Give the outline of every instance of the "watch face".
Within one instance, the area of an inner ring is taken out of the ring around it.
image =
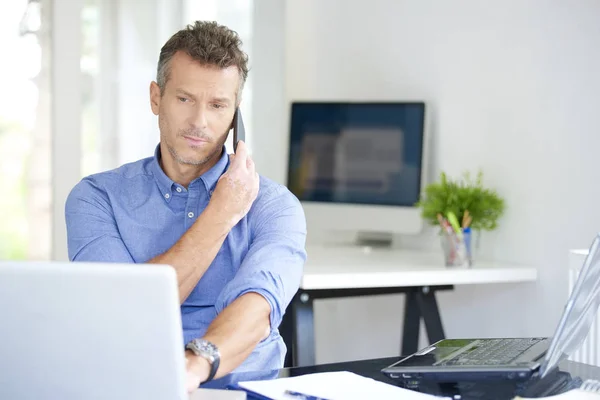
[[[219,351],[215,345],[205,340],[201,339],[195,339],[190,342],[189,346],[194,353],[201,356],[205,358],[212,364],[214,360],[220,357]]]

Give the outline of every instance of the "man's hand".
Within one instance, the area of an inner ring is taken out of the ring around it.
[[[183,303],[196,286],[214,259],[231,229],[246,215],[257,196],[259,187],[259,178],[254,163],[248,155],[246,145],[240,141],[237,148],[237,154],[232,156],[229,168],[219,179],[207,208],[201,213],[196,221],[168,251],[155,257],[147,262],[151,263],[172,265],[177,271],[180,302]]]
[[[247,214],[258,194],[259,186],[259,176],[255,169],[255,163],[248,154],[247,147],[243,141],[239,141],[235,155],[231,155],[231,161],[229,169],[220,177],[212,196],[209,205],[213,211],[219,214],[226,221],[230,222],[234,226]]]
[[[199,387],[200,383],[205,381],[208,377],[210,372],[210,364],[205,358],[198,356],[194,354],[187,349],[185,354],[186,360],[186,366],[187,376],[186,385],[188,393],[192,393],[194,391]]]

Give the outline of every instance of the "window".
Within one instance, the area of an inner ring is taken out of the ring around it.
[[[81,60],[80,64],[81,72],[82,107],[81,152],[82,157],[81,162],[82,176],[86,176],[100,171],[101,166],[100,141],[100,130],[101,126],[99,115],[98,81],[99,77],[99,32],[100,28],[98,0],[85,0],[82,9],[82,39]]]
[[[0,183],[0,210],[2,222],[0,226],[0,259],[25,259],[34,260],[49,259],[51,255],[51,216],[52,195],[51,191],[50,76],[50,0],[12,0],[3,3],[0,15],[0,47],[5,55],[10,54],[0,65],[0,77],[3,89],[0,93]]]
[[[148,84],[155,76],[156,63],[165,32],[171,34],[181,27],[181,11],[170,2],[127,0],[108,2],[97,0],[54,1],[50,0],[11,0],[0,5],[0,48],[11,57],[0,64],[0,147],[0,259],[66,259],[66,233],[64,227],[64,202],[70,190],[84,176],[112,168],[127,162],[151,155],[159,139],[156,117],[150,111],[148,101]]]

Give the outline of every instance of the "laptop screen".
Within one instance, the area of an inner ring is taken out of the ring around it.
[[[567,303],[560,321],[540,371],[543,378],[549,370],[550,371],[562,360],[576,352],[586,338],[595,319],[600,300],[600,235],[597,235],[590,248],[589,253],[585,260]]]

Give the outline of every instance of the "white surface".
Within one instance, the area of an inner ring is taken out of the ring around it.
[[[142,400],[186,399],[184,352],[176,275],[172,268],[155,265],[32,263],[0,262],[0,319],[2,326],[2,339],[0,345],[0,399],[38,400],[48,398],[67,400],[87,399]]]
[[[236,390],[204,389],[200,388],[192,393],[189,400],[246,400],[247,398],[246,392],[240,390]]]
[[[584,260],[585,262],[585,258],[589,253],[589,249],[573,249],[569,251],[570,269],[574,269],[579,270],[583,265]]]
[[[567,295],[568,248],[586,248],[600,226],[598,171],[600,84],[600,53],[596,51],[600,36],[600,1],[583,1],[569,7],[559,0],[506,1],[492,11],[486,2],[467,0],[444,2],[412,0],[291,0],[285,2],[285,82],[270,82],[285,88],[285,98],[273,97],[278,93],[270,92],[254,102],[266,113],[270,106],[299,98],[424,98],[432,105],[431,174],[434,178],[442,169],[454,176],[465,170],[484,170],[484,183],[496,189],[506,200],[508,207],[497,231],[482,235],[481,257],[538,267],[538,281],[528,284],[458,286],[455,291],[439,293],[438,299],[446,333],[449,337],[550,336],[558,321]],[[400,348],[404,295],[394,295],[357,299],[325,300],[315,303],[317,362],[329,362],[393,354]],[[286,178],[287,150],[285,116],[272,112],[270,129],[256,129],[256,139],[271,144],[267,157],[255,160],[261,171],[278,180]],[[415,246],[439,249],[437,237],[426,232],[417,238],[399,238],[402,244],[410,240]],[[313,242],[320,233],[317,226],[308,231]],[[279,59],[275,46],[270,60],[274,63]],[[264,19],[255,21],[255,26],[270,23]],[[521,320],[513,324],[517,308]],[[340,324],[346,328],[342,338]]]
[[[471,268],[461,267],[444,267],[442,253],[378,249],[367,251],[349,246],[343,247],[312,246],[307,248],[308,257],[301,285],[302,289],[328,289],[384,287],[437,285],[449,285],[521,282],[535,281],[537,277],[537,270],[531,267],[507,264],[478,262]]]
[[[405,389],[368,378],[350,372],[342,371],[311,374],[294,377],[271,380],[244,382],[238,383],[242,388],[253,391],[273,400],[289,400],[294,398],[285,394],[286,389],[331,400],[372,399],[395,399],[418,400],[433,399],[438,397]]]

